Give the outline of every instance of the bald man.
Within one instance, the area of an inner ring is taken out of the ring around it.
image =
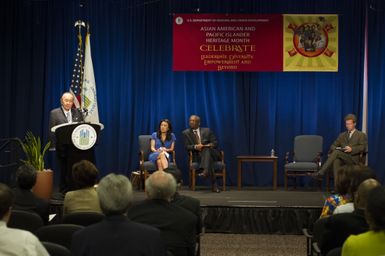
[[[128,218],[133,221],[152,226],[160,230],[162,238],[168,251],[170,251],[173,255],[184,256],[194,255],[194,251],[196,239],[196,235],[197,217],[191,212],[177,205],[171,203],[172,198],[176,191],[177,184],[173,176],[170,174],[163,171],[155,171],[146,181],[146,191],[148,199],[137,203],[130,208],[127,213]]]
[[[56,142],[55,133],[51,132],[51,128],[57,125],[68,123],[72,123],[79,122],[83,121],[83,116],[80,110],[73,108],[74,102],[74,96],[69,92],[64,92],[60,99],[61,107],[53,109],[50,113],[49,122],[49,131],[51,143],[51,148],[56,148]],[[60,191],[65,192],[70,189],[70,183],[72,183],[72,176],[66,165],[66,159],[61,150],[59,145],[57,151],[57,162],[58,160],[61,175],[60,184]]]
[[[184,142],[186,150],[192,152],[192,162],[199,162],[199,169],[202,172],[198,175],[206,178],[210,177],[213,192],[219,193],[220,191],[217,185],[215,172],[213,163],[220,160],[220,153],[217,149],[218,143],[216,137],[212,131],[208,128],[204,128],[200,127],[200,117],[196,115],[191,115],[189,121],[189,126],[191,127],[183,131]]]

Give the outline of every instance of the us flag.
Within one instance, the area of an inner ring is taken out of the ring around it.
[[[70,91],[74,96],[74,104],[76,108],[80,108],[81,104],[81,93],[83,78],[83,55],[82,42],[82,38],[80,34],[78,36],[79,41],[77,51],[74,62],[74,65],[72,73],[71,83],[70,87]]]

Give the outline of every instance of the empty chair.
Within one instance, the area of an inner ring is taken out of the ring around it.
[[[8,223],[8,227],[12,228],[16,228],[29,231],[33,233],[44,225],[44,223],[41,217],[37,214],[33,212],[24,211],[20,210],[12,210],[9,222]]]
[[[55,243],[47,242],[42,242],[43,245],[48,252],[50,256],[71,256],[71,254],[70,250],[63,246]]]
[[[74,224],[84,226],[88,226],[96,223],[102,220],[103,220],[104,216],[103,214],[95,212],[76,212],[78,213],[73,213],[64,215],[62,221],[63,224]]]
[[[83,228],[83,226],[71,224],[58,224],[54,225],[51,225],[42,227],[36,231],[36,236],[41,240],[39,241],[55,243],[63,246],[67,248],[68,249],[70,249],[71,245],[72,237],[73,233]]]
[[[294,153],[293,158],[291,162],[289,160],[289,152],[286,153],[285,176],[284,184],[287,191],[288,177],[294,177],[295,179],[299,176],[307,176],[309,173],[318,171],[320,167],[323,145],[323,140],[322,136],[314,135],[299,135],[294,138]]]

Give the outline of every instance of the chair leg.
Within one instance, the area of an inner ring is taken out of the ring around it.
[[[286,190],[288,190],[288,177],[287,170],[285,169],[284,184],[285,191]]]
[[[191,180],[192,178],[191,183],[191,190],[194,191],[195,191],[196,179],[196,173],[195,169],[192,169],[191,172]]]
[[[224,167],[223,172],[223,176],[222,174],[223,180],[223,191],[226,191],[226,170]]]

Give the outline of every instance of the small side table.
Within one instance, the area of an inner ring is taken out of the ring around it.
[[[277,177],[278,161],[278,157],[276,156],[261,156],[249,155],[247,156],[237,156],[237,167],[238,165],[237,174],[237,180],[238,190],[241,190],[242,184],[242,163],[245,162],[269,162],[273,163],[273,176],[272,174],[273,189],[276,190],[277,188]]]

